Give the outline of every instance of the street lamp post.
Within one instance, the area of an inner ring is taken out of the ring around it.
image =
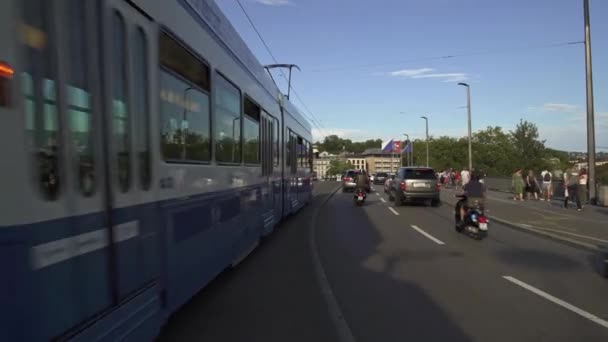
[[[463,82],[459,83],[458,84],[458,85],[465,86],[467,89],[467,101],[468,123],[468,147],[469,171],[471,171],[473,166],[472,165],[472,142],[471,121],[471,115],[470,94],[470,86],[466,83],[461,83]]]
[[[428,126],[428,118],[425,116],[421,116],[421,118],[425,120],[426,126],[426,166],[429,167],[429,145]]]
[[[591,34],[589,12],[589,0],[584,0],[584,22],[585,44],[586,87],[587,126],[587,143],[588,165],[588,176],[589,198],[590,203],[595,203],[596,199],[596,182],[595,178],[596,174],[595,162],[596,158],[595,153],[595,139],[594,116],[594,100],[593,91],[592,68],[591,45]]]
[[[409,153],[410,152],[406,152],[406,157],[405,157],[407,165],[404,166],[410,166]],[[407,141],[407,142],[411,144],[411,142],[409,136],[409,135],[404,133],[403,135],[406,137]]]
[[[409,157],[409,166],[413,166],[414,158],[413,160],[414,150],[414,145],[412,140],[410,140],[408,135],[406,134],[404,134],[410,142],[411,144],[411,149]],[[405,112],[401,112],[398,114],[408,114]]]

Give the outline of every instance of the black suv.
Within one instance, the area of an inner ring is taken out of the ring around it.
[[[402,167],[397,172],[389,192],[389,199],[395,201],[395,206],[399,206],[408,201],[423,201],[435,206],[439,206],[440,202],[440,185],[433,169],[425,167]]]
[[[374,184],[384,184],[388,176],[388,174],[384,172],[378,172],[374,177]]]

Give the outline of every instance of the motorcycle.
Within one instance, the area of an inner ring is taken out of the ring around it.
[[[363,205],[364,202],[366,198],[366,191],[360,188],[358,189],[356,189],[354,196],[354,201],[355,205],[359,206]]]
[[[455,207],[455,228],[458,233],[464,232],[467,233],[479,240],[484,239],[488,234],[488,220],[484,213],[483,207],[479,200],[476,200],[469,204],[467,211],[464,218],[464,222],[461,222],[460,211],[460,207],[458,203]],[[456,197],[461,198],[465,203],[468,199],[466,195],[456,195]],[[465,204],[460,202],[461,206]]]

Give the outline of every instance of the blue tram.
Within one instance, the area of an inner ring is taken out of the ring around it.
[[[224,270],[237,264],[255,248],[263,235],[271,234],[283,217],[294,213],[311,200],[312,139],[310,125],[279,91],[213,0],[4,0],[0,6],[0,123],[0,266],[0,331],[4,341],[78,340],[84,341],[153,340],[166,318]]]

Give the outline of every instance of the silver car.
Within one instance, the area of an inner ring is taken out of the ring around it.
[[[430,204],[433,206],[440,206],[440,185],[432,168],[424,167],[402,167],[397,172],[390,188],[389,194],[389,198],[395,202],[395,206],[399,206],[406,202],[422,201]]]
[[[355,191],[356,185],[356,177],[363,171],[359,170],[355,169],[356,170],[348,170],[342,179],[342,191],[344,192],[351,191]],[[365,190],[369,193],[370,189],[368,186]]]

